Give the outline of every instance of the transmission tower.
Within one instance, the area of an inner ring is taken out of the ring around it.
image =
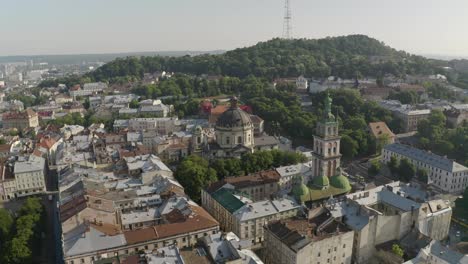
[[[283,26],[283,38],[286,39],[291,39],[292,37],[292,27],[291,18],[292,20],[290,5],[290,0],[285,0],[285,4],[284,8],[285,10]]]

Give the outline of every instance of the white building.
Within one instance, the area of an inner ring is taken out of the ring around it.
[[[44,158],[31,155],[28,159],[22,160],[18,160],[14,165],[15,189],[14,194],[6,194],[10,197],[16,196],[17,197],[26,196],[46,191],[45,174],[45,160]]]
[[[308,80],[302,75],[300,76],[296,79],[296,86],[298,90],[303,91],[307,91],[308,85]]]
[[[440,242],[433,240],[429,245],[424,248],[422,248],[416,258],[407,261],[402,264],[463,264],[468,263],[468,255],[465,255],[453,250],[448,247],[442,245]]]
[[[417,186],[408,184],[402,184],[398,182],[394,182],[384,186],[380,186],[372,189],[354,193],[347,195],[345,201],[341,201],[337,202],[330,200],[327,206],[331,214],[335,219],[339,219],[354,231],[353,259],[354,263],[366,263],[373,255],[376,251],[375,247],[384,243],[394,240],[399,240],[405,237],[412,232],[417,232],[433,239],[443,239],[447,237],[449,230],[452,211],[450,206],[446,205],[444,201],[436,200],[426,202],[426,193]]]
[[[428,183],[433,185],[444,191],[444,192],[457,194],[463,192],[468,185],[468,168],[454,161],[444,157],[409,146],[396,143],[384,147],[382,151],[382,162],[386,163],[389,162],[392,156],[396,157],[398,159],[406,158],[412,162],[417,168],[426,170],[428,174]]]
[[[352,262],[353,240],[354,231],[347,227],[342,223],[334,219],[328,212],[325,211],[311,219],[302,219],[298,218],[281,221],[272,222],[264,226],[265,232],[265,239],[264,244],[265,254],[265,262],[268,264],[281,264],[286,263],[290,264],[343,263],[349,264]]]

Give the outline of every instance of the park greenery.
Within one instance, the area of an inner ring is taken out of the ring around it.
[[[216,181],[229,176],[240,176],[272,168],[305,162],[305,158],[301,153],[289,152],[278,150],[272,150],[270,151],[259,151],[243,155],[241,159],[232,158],[228,159],[218,159],[210,162],[202,157],[195,155],[191,155],[184,159],[178,166],[175,175],[176,179],[184,186],[186,192],[193,200],[198,201],[200,200],[201,189]]]
[[[417,170],[415,166],[411,163],[411,161],[406,158],[398,159],[396,157],[392,156],[389,162],[387,162],[387,165],[392,175],[397,176],[400,181],[406,182],[410,182],[412,178],[416,175]]]
[[[419,143],[422,148],[458,161],[463,164],[468,165],[468,125],[463,125],[453,129],[447,128],[445,115],[440,110],[433,110],[428,119],[422,120],[418,123],[417,138],[418,136]]]
[[[6,209],[0,209],[0,263],[23,264],[36,262],[34,258],[41,254],[40,249],[41,233],[45,224],[44,208],[39,199],[30,197],[26,199],[24,203],[19,210],[16,217],[13,217]]]

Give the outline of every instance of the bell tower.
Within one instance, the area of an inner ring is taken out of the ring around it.
[[[341,157],[340,150],[340,137],[338,133],[338,123],[335,116],[331,112],[332,100],[327,92],[327,95],[324,101],[324,112],[321,120],[317,123],[316,132],[314,136],[313,161],[313,176],[323,176],[330,177],[336,175],[338,171],[337,170],[340,166],[340,161]]]

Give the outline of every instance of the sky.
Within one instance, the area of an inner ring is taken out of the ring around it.
[[[226,50],[248,46],[277,37],[281,37],[283,28],[284,0],[85,0],[0,0],[0,56],[21,55],[108,53],[148,51],[174,51],[191,50],[195,51]],[[394,48],[418,54],[428,54],[454,56],[468,56],[468,0],[291,0],[293,34],[294,38],[318,38],[354,34],[364,34],[384,42]]]

